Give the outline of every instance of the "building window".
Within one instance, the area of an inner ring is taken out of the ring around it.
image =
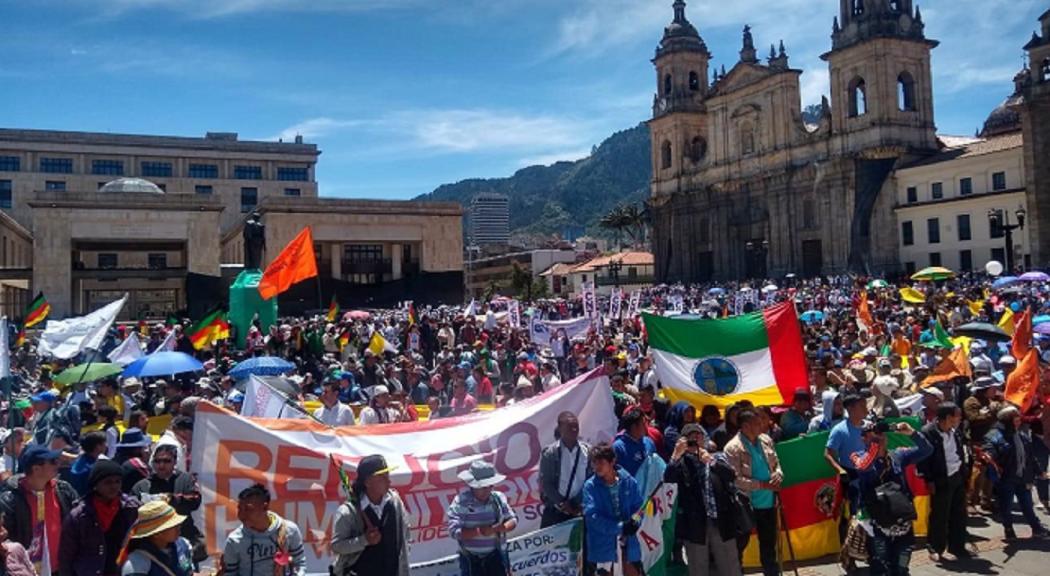
[[[960,260],[960,270],[965,271],[969,271],[973,269],[973,259],[971,250],[961,250],[959,254]]]
[[[698,163],[705,157],[707,145],[706,141],[702,136],[697,136],[692,139],[690,149],[690,157],[694,163]]]
[[[990,219],[990,239],[1004,238],[1005,232],[1001,226],[1005,215],[1004,210],[995,210],[996,216],[994,219]],[[1004,262],[1001,259],[1000,262]]]
[[[710,220],[707,218],[702,218],[700,222],[698,233],[698,242],[706,244],[710,242]]]
[[[97,267],[100,269],[114,269],[118,267],[118,255],[115,253],[99,253],[97,256]]]
[[[370,263],[381,262],[383,258],[383,246],[379,244],[348,244],[344,246],[344,258],[351,263]]]
[[[959,241],[968,241],[972,239],[970,215],[966,214],[957,216],[958,237]]]
[[[931,195],[932,199],[937,200],[943,198],[943,183],[939,182],[935,182],[931,184]]]
[[[45,190],[50,191],[66,191],[66,181],[45,181]]]
[[[803,200],[803,229],[812,229],[817,227],[816,218],[816,209],[814,200],[810,199]]]
[[[914,245],[914,238],[913,223],[910,221],[902,222],[901,228],[902,236],[902,244],[905,246],[910,246]]]
[[[301,197],[301,188],[284,188],[284,196],[297,197]]]
[[[959,186],[960,195],[968,195],[972,194],[973,190],[972,182],[972,178],[967,177],[960,179],[960,188]]]
[[[13,202],[13,188],[11,180],[0,180],[0,208],[8,209],[12,208]]]
[[[1006,253],[1004,248],[992,248],[991,253],[991,259],[1001,263],[1005,263],[1006,261],[1005,257]]]
[[[755,130],[753,124],[746,121],[740,124],[740,138],[741,154],[746,155],[753,154],[755,151]]]
[[[909,72],[905,71],[898,76],[898,103],[900,111],[916,111],[915,98],[915,83],[913,78]]]
[[[163,253],[148,253],[148,268],[152,270],[159,270],[167,268],[167,254]]]
[[[261,166],[247,166],[235,165],[234,170],[234,179],[249,180],[261,180],[263,179]]]
[[[913,186],[908,186],[906,192],[906,199],[907,203],[916,203],[918,200],[917,187]]]
[[[40,160],[40,172],[46,173],[73,174],[73,160],[69,158],[52,158],[42,157]]]
[[[937,244],[940,242],[939,225],[939,218],[931,218],[927,220],[928,244]]]
[[[698,74],[694,71],[689,73],[689,90],[695,92],[700,90],[700,82]]]
[[[304,167],[278,167],[277,172],[277,179],[280,181],[300,181],[304,182],[308,181],[308,168]]]
[[[1041,67],[1041,71],[1040,75],[1043,82],[1050,81],[1050,57],[1043,59]]]
[[[930,252],[929,255],[929,266],[942,266],[941,254],[938,252]]]
[[[92,160],[92,174],[99,175],[124,176],[124,164],[122,160],[103,159],[99,160]]]
[[[672,150],[671,143],[665,140],[661,147],[661,165],[662,169],[670,169],[672,165]]]
[[[213,186],[209,185],[195,185],[195,193],[201,195],[213,195]]]
[[[251,187],[241,188],[241,212],[245,213],[253,211],[256,207],[258,202],[258,192],[257,188]]]
[[[163,177],[167,178],[172,176],[172,165],[170,162],[152,161],[143,161],[141,164],[141,175],[144,177]]]
[[[663,96],[670,96],[672,92],[673,83],[673,79],[671,74],[665,74],[663,81]]]
[[[1006,189],[1006,172],[995,172],[992,176],[992,187],[993,191],[1001,191]]]
[[[867,114],[866,93],[866,84],[863,78],[858,77],[849,83],[849,115],[852,117],[858,117]]]
[[[20,171],[20,162],[21,158],[18,156],[0,156],[0,171],[15,172]]]
[[[219,177],[218,166],[214,164],[190,164],[188,170],[188,177],[192,178],[211,179],[215,179]]]

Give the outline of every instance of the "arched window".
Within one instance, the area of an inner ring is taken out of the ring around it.
[[[744,121],[739,125],[740,137],[740,147],[742,155],[747,155],[755,153],[755,130],[753,124],[748,121]]]
[[[694,163],[698,163],[703,159],[706,154],[707,142],[702,136],[697,136],[692,139],[690,147],[689,156]]]
[[[900,13],[902,10],[902,4],[901,0],[889,0],[888,4],[891,11]]]
[[[849,115],[852,117],[862,116],[867,113],[866,96],[866,84],[863,78],[857,77],[849,84],[849,99],[850,103],[849,110]]]
[[[695,71],[689,73],[689,90],[695,92],[700,90],[700,80],[698,75]]]
[[[852,11],[853,15],[859,15],[864,13],[864,0],[851,0],[853,5]]]
[[[915,99],[915,81],[909,72],[905,71],[899,75],[897,84],[898,90],[898,102],[899,110],[904,111],[914,111],[917,109]]]
[[[661,163],[662,169],[667,169],[671,168],[672,164],[672,147],[669,141],[665,140],[662,145],[661,150]]]
[[[1043,60],[1041,68],[1041,81],[1045,82],[1050,80],[1050,57]]]
[[[671,95],[673,84],[672,74],[668,74],[664,76],[663,85],[663,94],[665,97]]]

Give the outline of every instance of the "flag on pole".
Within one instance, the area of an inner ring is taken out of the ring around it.
[[[11,374],[10,371],[10,355],[9,342],[8,321],[5,315],[0,320],[0,378],[9,378]]]
[[[109,329],[126,302],[129,295],[125,294],[122,298],[84,316],[71,318],[59,321],[49,320],[41,336],[38,351],[43,355],[48,355],[61,359],[71,359],[85,349],[98,350],[106,336]]]
[[[464,316],[469,317],[478,315],[476,310],[477,306],[476,299],[472,299],[467,307],[464,312]]]
[[[1004,393],[1005,399],[1019,408],[1022,413],[1027,413],[1036,397],[1040,381],[1039,355],[1037,349],[1030,349],[1019,359],[1015,370],[1008,376]]]
[[[915,304],[920,304],[925,303],[926,299],[924,294],[916,289],[911,287],[904,287],[899,290],[901,298],[904,302]]]
[[[860,299],[857,312],[857,323],[859,330],[868,333],[869,335],[873,334],[875,323],[870,308],[867,293],[867,291],[862,291],[860,295]]]
[[[23,324],[26,328],[32,327],[46,319],[49,314],[51,307],[41,291],[29,305],[25,314],[25,318]]]
[[[131,331],[120,345],[110,352],[107,357],[111,362],[125,366],[140,358],[144,355],[139,337],[137,332]]]
[[[230,326],[226,318],[226,311],[221,307],[217,307],[210,312],[203,318],[189,329],[189,337],[194,349],[199,350],[213,344],[218,340],[229,338],[230,332]]]
[[[294,284],[306,279],[316,277],[318,273],[311,229],[307,226],[298,234],[266,268],[259,283],[258,288],[261,297],[266,301],[287,290]]]
[[[16,349],[21,347],[25,344],[26,340],[26,330],[24,326],[21,326],[18,331],[14,339],[13,348]]]
[[[672,402],[682,400],[698,405],[712,404],[723,408],[741,400],[750,400],[757,406],[783,405],[791,400],[794,389],[800,382],[805,383],[808,377],[797,316],[792,303],[784,303],[760,311],[725,319],[682,320],[643,313],[644,324],[654,356],[655,368],[666,393]]]
[[[408,326],[410,327],[416,324],[417,320],[413,302],[409,300],[407,307],[407,314]]]
[[[338,348],[340,352],[347,346],[350,340],[350,332],[349,328],[345,328],[341,333],[338,339]]]
[[[245,387],[245,396],[240,415],[247,417],[272,418],[281,418],[286,406],[286,398],[281,394],[272,388],[264,381],[255,375],[251,375]]]
[[[368,348],[374,355],[379,356],[386,352],[396,353],[397,349],[382,336],[378,330],[372,332]]]
[[[173,329],[168,331],[168,332],[164,339],[155,351],[175,351],[176,347],[176,337],[175,330]]]
[[[942,382],[950,381],[958,377],[972,378],[972,369],[966,349],[966,347],[961,346],[953,351],[949,356],[941,360],[934,368],[931,373],[922,383],[921,387],[925,388],[936,384]]]
[[[998,323],[997,326],[1005,331],[1009,335],[1012,337],[1015,331],[1014,312],[1008,307],[1006,307],[1003,314]]]
[[[337,300],[336,296],[333,294],[326,316],[326,322],[334,322],[338,317],[340,310]]]
[[[1033,333],[1031,309],[1025,309],[1016,323],[1011,345],[1011,355],[1020,362],[1031,347]]]

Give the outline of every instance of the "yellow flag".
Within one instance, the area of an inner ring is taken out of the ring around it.
[[[971,312],[974,316],[978,316],[983,308],[985,303],[985,300],[978,300],[976,301],[968,301],[968,305]]]
[[[374,331],[369,343],[368,348],[374,355],[379,356],[388,351],[391,352],[397,352],[397,349],[390,344],[378,331]]]
[[[926,300],[924,295],[916,289],[910,287],[900,288],[900,293],[902,300],[909,303],[920,304],[925,303]]]
[[[1004,330],[1008,335],[1013,336],[1015,328],[1014,317],[1014,313],[1010,308],[1006,308],[1003,315],[998,323],[998,327]]]

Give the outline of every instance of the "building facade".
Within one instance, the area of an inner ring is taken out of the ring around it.
[[[738,61],[727,71],[710,72],[712,55],[695,27],[687,20],[685,1],[676,0],[673,23],[667,27],[653,61],[658,78],[650,127],[653,145],[652,201],[656,276],[661,280],[705,281],[715,279],[778,276],[790,273],[816,275],[851,270],[882,273],[899,269],[893,211],[896,194],[891,172],[899,165],[936,152],[930,59],[936,42],[926,38],[921,13],[911,0],[841,0],[839,14],[832,25],[832,49],[822,56],[828,62],[832,94],[823,102],[819,123],[813,127],[802,122],[799,80],[802,71],[791,68],[784,42],[770,46],[769,58],[761,61],[751,29],[745,26]]]
[[[505,245],[509,244],[509,198],[505,195],[493,193],[481,193],[472,198],[469,210],[469,220],[470,242],[471,246]]]
[[[124,135],[28,130],[0,130],[0,308],[17,320],[36,291],[44,293],[56,318],[85,313],[129,293],[122,319],[160,318],[177,311],[194,318],[226,300],[228,285],[243,267],[242,226],[249,212],[258,211],[267,227],[264,266],[305,226],[312,226],[318,258],[319,281],[300,284],[278,298],[282,313],[294,314],[325,307],[333,296],[345,307],[387,306],[407,299],[421,303],[461,301],[463,292],[463,209],[457,204],[320,199],[313,172],[320,152],[314,144],[238,141],[236,134],[210,133],[204,138]]]
[[[1050,164],[1047,160],[1050,156],[1050,9],[1039,17],[1040,31],[1033,32],[1032,39],[1024,46],[1029,64],[1015,76],[1015,92],[1009,101],[1011,108],[1020,114],[1024,144],[1024,157],[1027,206],[1029,211],[1028,224],[1032,241],[1031,254],[1035,264],[1041,266],[1050,261]]]
[[[470,260],[466,265],[466,290],[469,297],[480,299],[490,288],[497,287],[496,293],[507,290],[510,286],[515,265],[529,273],[532,278],[541,278],[540,274],[559,263],[576,263],[577,251],[570,249],[541,249],[536,250],[517,252]]]

